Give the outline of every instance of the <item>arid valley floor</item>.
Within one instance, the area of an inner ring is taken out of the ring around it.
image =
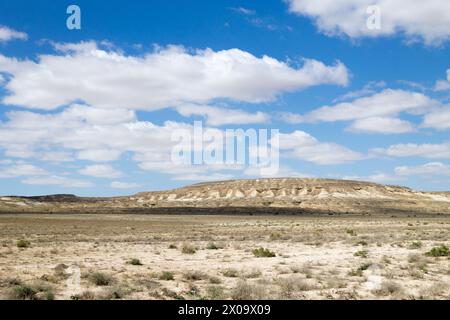
[[[426,254],[433,248],[450,244],[450,217],[446,215],[401,215],[287,216],[240,216],[108,214],[19,214],[0,214],[0,299],[450,299],[450,257]],[[275,257],[256,257],[260,252],[269,256],[273,253]],[[253,252],[261,247],[269,250]]]

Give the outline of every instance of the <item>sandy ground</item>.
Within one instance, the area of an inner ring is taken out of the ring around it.
[[[436,257],[425,255],[434,247],[450,244],[450,217],[333,217],[201,216],[109,215],[19,215],[0,215],[0,299],[417,299],[450,299],[450,256]],[[270,250],[276,257],[256,257],[252,250],[261,247]]]

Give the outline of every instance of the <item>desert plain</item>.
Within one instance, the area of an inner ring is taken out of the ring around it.
[[[411,215],[405,214],[385,215],[278,215],[175,215],[143,214],[62,214],[0,213],[0,299],[237,299],[450,299],[450,258],[445,250],[450,244],[450,217],[446,215]]]

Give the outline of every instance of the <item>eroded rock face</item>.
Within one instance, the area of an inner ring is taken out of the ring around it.
[[[450,193],[431,193],[414,191],[408,188],[393,186],[386,186],[367,182],[320,179],[279,179],[236,180],[197,184],[173,190],[157,192],[143,192],[130,197],[98,198],[80,198],[69,195],[24,198],[18,197],[6,197],[0,198],[0,212],[152,212],[175,213],[195,213],[196,209],[200,213],[287,213],[291,214],[312,213],[375,213],[399,213],[412,214],[423,213],[450,214]]]

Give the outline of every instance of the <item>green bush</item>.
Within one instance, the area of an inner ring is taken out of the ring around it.
[[[26,248],[30,247],[31,243],[30,241],[21,239],[17,241],[17,247],[20,248]]]
[[[261,247],[256,249],[255,249],[251,252],[253,253],[255,257],[274,257],[277,255],[272,251],[270,251],[270,250],[266,248]]]
[[[132,259],[128,262],[128,263],[135,266],[139,266],[143,265],[139,259],[134,258]]]
[[[417,249],[422,247],[422,242],[418,241],[415,241],[411,243],[410,248],[413,249]]]
[[[216,250],[220,249],[217,245],[213,243],[209,243],[206,248],[210,250]]]
[[[101,272],[95,272],[91,274],[90,274],[88,278],[94,284],[98,286],[107,286],[113,283],[113,279],[111,276]]]
[[[222,272],[223,276],[231,278],[235,278],[238,277],[239,273],[236,269],[227,269]]]
[[[174,280],[174,275],[173,273],[168,271],[164,271],[164,273],[163,271],[159,277],[160,280],[165,280],[167,281]]]
[[[450,256],[450,250],[447,246],[443,245],[440,245],[442,246],[432,248],[429,252],[426,253],[427,256],[435,257],[439,257]]]
[[[186,244],[184,245],[183,245],[182,249],[182,253],[185,254],[195,254],[197,250],[194,246]]]
[[[55,296],[54,297],[53,291],[51,287],[42,283],[38,283],[34,285],[21,284],[14,286],[10,294],[10,299],[21,300],[54,300]]]
[[[17,286],[13,287],[11,298],[21,300],[34,300],[37,293],[37,291],[32,287],[28,285],[22,284]]]
[[[354,252],[354,256],[363,258],[367,258],[368,254],[368,251],[366,250],[359,250],[361,251],[357,251],[355,254]]]

